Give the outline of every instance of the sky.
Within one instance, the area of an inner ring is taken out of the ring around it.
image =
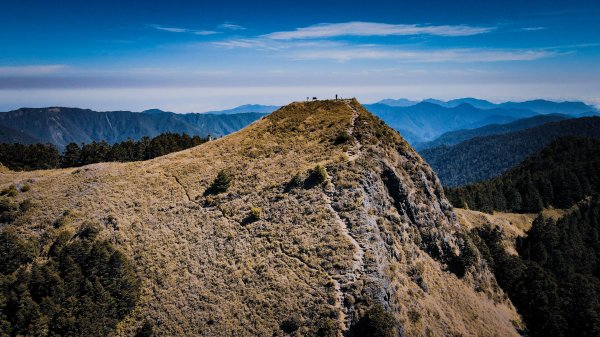
[[[498,101],[544,98],[555,100],[580,100],[600,106],[600,1],[511,1],[379,1],[232,1],[155,1],[8,0],[0,2],[0,111],[24,107],[71,106],[104,110],[141,110],[155,108],[178,112],[200,112],[251,103],[280,105],[309,97],[356,97],[365,104],[387,98],[407,98],[411,99],[475,97]]]

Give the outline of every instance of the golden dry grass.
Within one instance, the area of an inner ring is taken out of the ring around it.
[[[393,312],[407,336],[515,336],[519,319],[509,302],[497,300],[502,297],[489,271],[482,265],[474,266],[463,280],[449,273],[444,265],[429,255],[421,240],[432,240],[431,245],[448,245],[456,251],[456,233],[461,231],[432,171],[400,137],[354,101],[320,101],[307,103],[293,103],[236,133],[191,149],[144,162],[97,164],[75,169],[0,173],[0,188],[28,183],[31,189],[16,196],[16,200],[30,199],[35,206],[15,223],[26,232],[52,237],[56,223],[74,230],[87,220],[103,224],[103,234],[131,257],[143,282],[143,297],[137,308],[119,327],[119,335],[131,335],[147,318],[154,323],[158,335],[249,336],[284,336],[279,326],[285,319],[296,317],[303,323],[296,335],[314,335],[316,323],[325,317],[339,320],[340,326],[346,328],[370,303],[381,302]],[[396,208],[382,180],[382,165],[389,166],[408,192],[409,210]],[[324,185],[311,188],[285,189],[295,174],[305,175],[317,165],[325,166],[330,176]],[[227,193],[208,197],[202,196],[219,170],[228,169],[235,177]],[[335,145],[336,137],[351,130],[358,142]],[[261,209],[260,219],[251,222],[244,221],[255,207]],[[421,274],[422,283],[415,281],[416,272]]]

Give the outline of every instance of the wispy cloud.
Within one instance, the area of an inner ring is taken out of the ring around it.
[[[240,25],[235,24],[230,22],[226,22],[224,23],[219,25],[218,28],[224,29],[227,30],[239,31],[240,30],[246,30],[246,28]]]
[[[480,49],[476,48],[429,50],[406,50],[374,45],[369,45],[365,46],[347,46],[335,48],[324,48],[306,51],[294,51],[290,55],[293,59],[302,60],[331,60],[339,62],[345,62],[353,60],[392,60],[402,62],[427,63],[449,62],[462,63],[477,63],[511,61],[530,61],[557,55],[557,52],[546,50],[527,50],[529,49],[508,50]]]
[[[496,27],[476,27],[465,25],[428,25],[406,24],[392,24],[368,22],[346,22],[348,23],[320,24],[301,28],[291,31],[284,31],[269,33],[261,37],[278,40],[307,39],[340,37],[345,36],[398,36],[421,35],[430,35],[452,37],[477,35],[491,32]]]
[[[194,31],[193,34],[198,35],[204,36],[209,35],[219,34],[221,32],[210,30],[197,30],[199,31]]]
[[[361,44],[327,40],[273,40],[265,38],[252,38],[248,39],[234,39],[214,42],[215,45],[231,49],[236,48],[254,49],[260,51],[277,52],[280,56],[295,60],[327,60],[339,62],[346,62],[356,60],[388,60],[402,62],[427,63],[449,62],[462,63],[473,63],[511,61],[530,61],[554,56],[565,53],[552,48],[534,49],[494,49],[472,48],[419,48],[415,46],[410,47],[394,45],[374,44]]]
[[[230,49],[238,48],[255,49],[261,51],[276,51],[294,49],[321,48],[326,47],[333,47],[342,45],[342,43],[334,41],[322,40],[298,41],[280,41],[261,38],[249,38],[245,39],[232,39],[220,41],[216,41],[211,44]]]
[[[175,27],[167,27],[159,25],[152,25],[150,26],[157,30],[164,31],[174,33],[190,33],[196,35],[200,35],[202,36],[218,34],[220,33],[219,31],[209,30],[196,30],[187,28]]]
[[[520,28],[519,31],[539,31],[548,29],[547,27],[543,27],[539,26],[540,27],[528,27]]]
[[[49,65],[36,65],[14,66],[0,66],[0,76],[26,76],[45,75],[54,74],[66,69],[69,66],[61,64],[51,64]]]
[[[158,30],[170,32],[175,33],[185,33],[190,31],[190,30],[185,28],[171,27],[166,27],[158,25],[153,25],[154,28]]]

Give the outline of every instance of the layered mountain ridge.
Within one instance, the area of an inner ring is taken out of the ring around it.
[[[112,111],[102,112],[85,109],[57,107],[51,108],[24,108],[12,111],[0,113],[0,126],[5,126],[40,142],[53,144],[62,149],[72,142],[79,144],[95,141],[106,141],[111,144],[129,139],[138,140],[144,136],[153,137],[165,132],[184,133],[191,135],[219,137],[241,129],[265,114],[252,112],[225,114],[178,114],[156,110],[151,110],[141,113],[126,111]],[[21,138],[9,137],[7,143],[17,142]]]
[[[28,199],[31,206],[14,221],[21,231],[36,236],[51,237],[61,231],[76,231],[90,221],[101,226],[100,235],[120,247],[131,260],[141,280],[141,297],[134,310],[118,326],[116,334],[126,336],[139,330],[143,321],[152,322],[158,335],[202,335],[283,336],[291,332],[302,335],[322,335],[325,328],[334,335],[353,332],[373,306],[380,306],[391,315],[396,335],[490,335],[517,336],[521,319],[496,284],[495,279],[458,222],[434,172],[398,133],[367,111],[355,100],[296,102],[282,108],[235,133],[197,147],[144,162],[96,164],[76,169],[2,173],[0,187],[16,186],[15,203]],[[232,182],[219,194],[211,190],[218,172],[227,172]],[[61,227],[53,226],[61,219]]]

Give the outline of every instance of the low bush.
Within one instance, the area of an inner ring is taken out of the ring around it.
[[[325,168],[326,167],[320,166],[322,165],[317,165],[314,169],[310,170],[308,178],[305,180],[304,184],[305,188],[311,188],[324,183],[328,180],[329,177]]]
[[[396,336],[395,329],[396,331],[396,324],[393,315],[385,310],[382,305],[376,304],[369,308],[363,316],[351,329],[352,336],[359,337],[392,337]]]
[[[209,188],[205,191],[204,195],[214,195],[226,192],[230,186],[233,178],[229,172],[225,170],[220,170],[217,175],[217,176]]]
[[[334,140],[334,144],[337,145],[345,144],[345,143],[349,142],[352,138],[350,134],[345,130],[338,134]]]

